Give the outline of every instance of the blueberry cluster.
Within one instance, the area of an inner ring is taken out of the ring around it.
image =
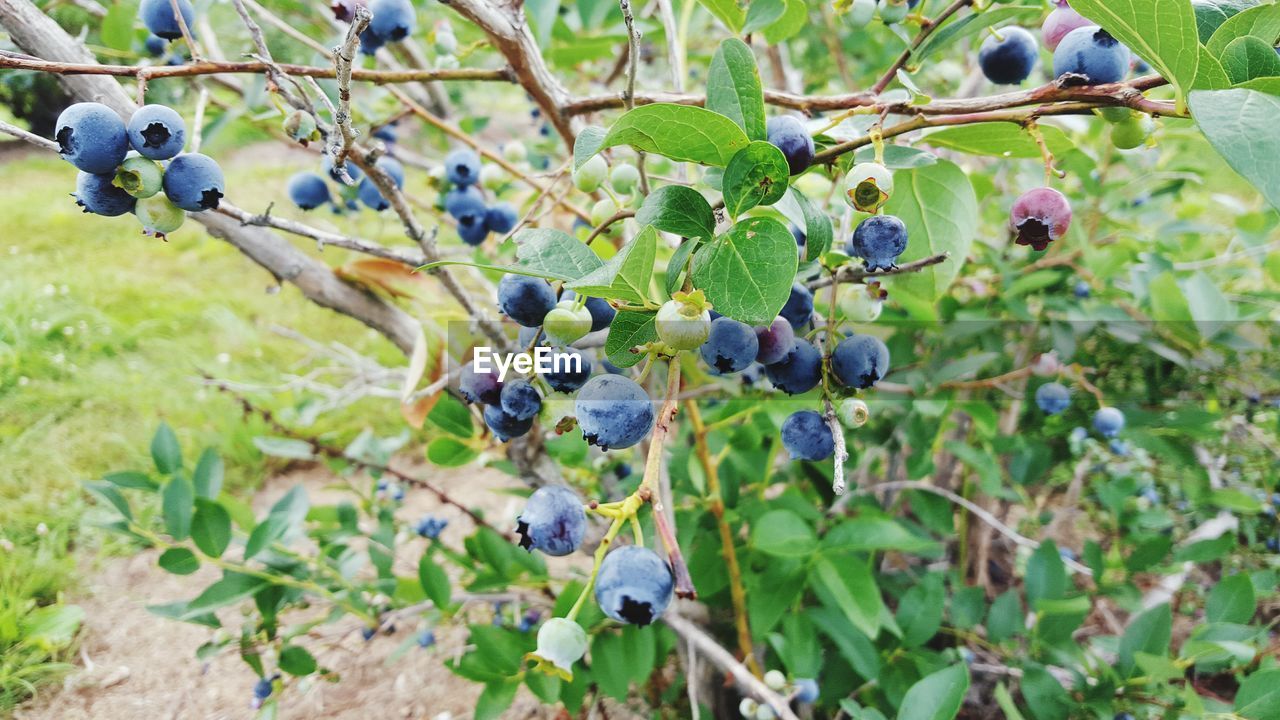
[[[850,22],[859,27],[865,26],[878,16],[885,25],[897,24],[906,18],[912,8],[916,7],[920,0],[850,0],[845,3],[838,3],[836,8],[843,8]]]
[[[216,209],[225,192],[225,181],[221,169],[211,157],[196,153],[180,154],[185,144],[185,123],[175,111],[163,105],[147,105],[134,112],[127,123],[108,107],[98,103],[77,103],[64,110],[57,120],[55,135],[61,157],[80,169],[73,197],[84,212],[108,216],[117,216],[132,212],[142,224],[145,232],[162,238],[180,227],[185,219],[185,211],[197,212]]]
[[[309,211],[331,203],[334,213],[357,211],[363,206],[378,212],[389,209],[391,204],[374,181],[353,163],[344,162],[341,167],[335,166],[330,155],[324,154],[321,161],[321,171],[317,173],[304,171],[294,174],[287,183],[287,191],[292,202],[302,210]],[[387,174],[398,188],[404,188],[405,172],[403,165],[391,155],[384,155],[377,158],[374,165]],[[339,187],[336,193],[331,192],[326,176]],[[391,138],[388,142],[394,142],[394,134],[382,136]]]
[[[453,186],[442,196],[445,211],[456,220],[459,237],[468,245],[477,246],[483,243],[490,233],[505,235],[514,229],[518,221],[518,216],[514,206],[507,202],[487,203],[480,187],[484,174],[479,155],[471,149],[461,148],[448,153],[444,161],[445,178]]]
[[[413,528],[414,532],[421,537],[433,540],[438,538],[440,534],[448,524],[448,520],[443,518],[431,515],[425,515],[413,524]]]
[[[354,19],[357,6],[367,6],[373,16],[368,26],[359,36],[361,54],[372,56],[386,44],[403,41],[415,32],[417,25],[416,12],[410,0],[335,0],[331,6],[337,19],[349,23]]]

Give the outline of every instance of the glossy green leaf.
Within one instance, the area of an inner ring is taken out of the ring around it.
[[[164,474],[169,474],[181,469],[182,465],[181,449],[176,436],[167,423],[162,422],[153,437],[151,443],[151,454],[157,471]]]
[[[608,131],[604,128],[592,125],[582,128],[575,139],[573,151],[573,164],[574,170],[581,168],[589,159],[597,154]]]
[[[987,28],[1009,21],[1033,20],[1044,12],[1041,7],[1017,6],[992,6],[982,12],[960,15],[926,37],[925,41],[912,52],[911,64],[914,68],[926,57],[939,50],[964,38],[975,36]]]
[[[734,155],[725,170],[722,186],[726,210],[733,219],[759,205],[770,205],[779,201],[788,189],[789,168],[785,157],[777,147],[765,141],[754,141]]]
[[[604,263],[590,248],[577,239],[561,231],[545,228],[530,228],[521,231],[514,237],[517,247],[518,266],[521,270],[537,273],[544,277],[565,281],[575,280],[599,268]]]
[[[874,640],[881,630],[885,607],[872,571],[865,561],[851,557],[841,560],[839,567],[824,556],[811,566],[810,583],[823,603],[839,610],[852,625],[869,639]]]
[[[1259,5],[1263,0],[1192,0],[1192,5],[1197,25],[1198,36],[1201,42],[1209,43],[1216,32],[1228,19],[1239,13]]]
[[[1166,603],[1147,610],[1131,618],[1120,641],[1117,669],[1122,677],[1127,678],[1132,674],[1135,668],[1134,654],[1139,651],[1158,656],[1165,656],[1168,652],[1171,638],[1172,616],[1170,606]]]
[[[222,578],[207,588],[186,606],[184,616],[188,618],[212,611],[247,599],[269,585],[268,581],[259,577],[225,570]]]
[[[764,28],[763,34],[766,42],[771,45],[775,45],[793,37],[801,31],[809,22],[808,6],[805,0],[786,0],[783,14],[772,24]]]
[[[1280,135],[1274,132],[1275,118],[1280,116],[1280,97],[1246,89],[1231,89],[1215,91],[1197,91],[1190,94],[1189,105],[1194,119],[1211,144],[1233,169],[1256,186],[1273,207],[1280,208]]]
[[[440,437],[431,441],[426,450],[426,457],[429,462],[440,467],[459,467],[465,465],[475,459],[478,455],[476,451],[466,444],[452,437]]]
[[[771,25],[780,19],[786,11],[786,0],[752,0],[748,7],[742,33],[747,34],[754,33]]]
[[[566,285],[580,294],[617,299],[638,303],[645,303],[649,296],[657,249],[658,235],[654,226],[646,226],[614,256],[599,268]]]
[[[758,68],[751,48],[737,38],[728,38],[720,44],[708,68],[706,108],[732,119],[751,140],[764,140],[766,136],[766,123],[762,84]],[[780,16],[783,9],[780,0],[769,0],[776,5]],[[757,3],[752,3],[750,12],[755,12]]]
[[[621,368],[628,368],[636,365],[645,355],[631,352],[632,348],[650,343],[657,340],[655,325],[655,313],[619,310],[610,326],[605,346],[605,353],[611,363]]]
[[[166,485],[163,491],[162,505],[166,532],[176,540],[182,540],[188,537],[194,508],[194,489],[190,480],[184,474],[176,474]]]
[[[636,221],[640,226],[651,225],[661,231],[687,237],[712,238],[716,223],[713,210],[702,194],[692,188],[681,185],[668,185],[657,189],[647,196],[636,215]]]
[[[1248,9],[1231,17],[1218,28],[1206,44],[1207,51],[1214,56],[1221,56],[1230,44],[1237,39],[1249,36],[1259,39],[1272,47],[1280,36],[1280,6],[1273,4],[1267,4]]]
[[[158,563],[161,568],[170,573],[177,575],[190,575],[199,569],[200,562],[191,550],[181,547],[174,547],[166,550],[159,556]]]
[[[779,509],[767,512],[752,524],[751,538],[753,547],[760,552],[779,557],[806,557],[817,549],[817,537],[812,527],[794,512]]]
[[[1268,669],[1255,672],[1242,682],[1234,700],[1235,714],[1249,720],[1270,720],[1280,716],[1280,670]]]
[[[418,568],[418,575],[421,586],[427,597],[440,609],[451,608],[452,602],[450,581],[446,573],[433,559],[429,553],[424,553],[420,560]]]
[[[1232,84],[1237,84],[1263,77],[1272,77],[1280,75],[1280,58],[1273,45],[1251,36],[1244,36],[1234,40],[1226,46],[1221,58],[1223,68]]]
[[[962,664],[957,664],[930,674],[911,686],[902,700],[896,720],[953,720],[958,714],[969,686],[968,668]]]
[[[656,103],[638,107],[624,114],[610,129],[602,144],[602,149],[622,145],[628,145],[638,150],[662,155],[671,159],[722,167],[728,164],[733,155],[747,145],[749,140],[740,127],[724,116],[701,107],[662,103]]]
[[[444,431],[461,438],[471,438],[474,434],[473,418],[469,410],[462,402],[450,395],[442,395],[427,415],[427,421]]]
[[[698,0],[698,2],[735,34],[741,31],[745,22],[745,12],[735,0]]]
[[[215,498],[220,494],[224,479],[225,467],[222,458],[214,448],[206,448],[198,460],[193,475],[193,483],[197,496],[211,499]]]
[[[924,136],[919,142],[923,144],[957,150],[970,154],[1000,157],[1041,158],[1041,151],[1034,139],[1020,126],[1014,123],[988,122],[941,129]],[[1074,145],[1063,131],[1051,125],[1040,125],[1039,128],[1051,152],[1059,156],[1073,149]]]
[[[281,670],[295,676],[304,676],[315,672],[318,666],[316,660],[306,648],[296,645],[288,645],[280,652],[279,661],[279,666]]]
[[[139,0],[118,0],[108,6],[101,22],[100,33],[103,44],[114,50],[123,51],[131,51],[134,39],[133,25],[138,15]]]
[[[692,279],[694,287],[703,291],[718,312],[741,322],[754,325],[766,325],[774,319],[789,297],[798,262],[795,240],[786,226],[772,218],[750,217],[736,224],[727,232],[698,250],[694,257]]]
[[[1210,592],[1205,605],[1205,618],[1210,622],[1245,624],[1252,620],[1256,607],[1256,599],[1253,585],[1247,573],[1239,573],[1221,579]]]
[[[191,538],[201,552],[211,557],[220,557],[229,545],[231,538],[231,519],[229,513],[219,503],[203,498],[196,498],[196,504],[191,526]]]

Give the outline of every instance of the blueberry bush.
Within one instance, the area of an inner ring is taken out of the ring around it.
[[[272,431],[257,442],[264,454],[329,464],[348,499],[320,504],[295,487],[261,515],[222,487],[223,461],[210,449],[191,460],[165,425],[150,444],[154,468],[115,471],[86,487],[113,516],[106,526],[181,576],[212,565],[221,577],[188,597],[152,606],[158,616],[211,628],[203,653],[237,652],[261,679],[244,693],[264,718],[287,716],[291,694],[343,673],[319,660],[313,630],[328,624],[362,636],[401,635],[403,651],[431,652],[440,626],[467,626],[466,651],[440,661],[482,687],[474,716],[502,717],[521,688],[579,718],[611,697],[654,717],[833,718],[1280,718],[1277,651],[1280,445],[1275,333],[1280,133],[1280,6],[1258,0],[784,0],[524,1],[338,0],[322,3],[85,0],[73,11],[0,0],[5,73],[56,75],[71,98],[48,139],[5,123],[0,129],[64,157],[75,201],[113,233],[117,215],[172,243],[196,241],[192,219],[313,301],[369,325],[403,353],[402,436],[313,436],[247,397],[239,401]],[[201,144],[235,122],[314,156],[273,198],[240,197]],[[493,517],[449,494],[480,463],[508,472],[525,503],[517,518]],[[441,514],[410,518],[397,510],[409,491],[435,496]],[[392,468],[392,455],[414,451],[442,470],[427,478]],[[460,547],[440,537],[451,522],[468,528]],[[483,361],[482,346],[512,360]],[[128,252],[166,252],[151,241]]]

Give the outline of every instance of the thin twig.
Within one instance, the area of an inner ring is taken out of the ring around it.
[[[833,478],[832,487],[833,493],[838,497],[846,492],[845,465],[849,457],[842,427],[831,402],[829,398],[824,397],[824,404],[825,408],[824,419],[832,434],[834,443],[833,464]]]
[[[670,609],[662,617],[664,623],[700,653],[732,678],[742,691],[769,706],[781,720],[798,720],[785,698],[772,690],[733,657],[731,653],[716,642],[716,640],[691,621]]]
[[[0,133],[4,133],[46,150],[54,151],[55,153],[60,152],[60,146],[55,142],[39,136],[0,120]]]
[[[359,42],[359,36],[368,26],[373,16],[365,5],[356,5],[355,15],[342,45],[334,49],[334,59],[338,89],[338,101],[335,122],[339,137],[332,140],[329,149],[333,167],[346,176],[345,163],[358,134],[352,127],[351,106],[351,83],[354,58]]]

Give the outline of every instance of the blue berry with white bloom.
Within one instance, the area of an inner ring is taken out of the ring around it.
[[[1103,407],[1096,412],[1093,419],[1093,428],[1105,437],[1110,438],[1115,437],[1123,428],[1125,424],[1125,417],[1121,411],[1112,407]]]
[[[100,175],[81,171],[77,175],[76,190],[73,194],[77,204],[86,213],[91,213],[109,217],[119,216],[134,211],[136,204],[136,199],[114,183],[114,176],[108,174]]]
[[[475,151],[465,148],[459,148],[449,153],[446,157],[444,162],[447,179],[452,183],[458,186],[470,186],[479,182],[481,170],[481,164],[479,156]]]
[[[905,224],[897,217],[890,215],[877,215],[866,218],[858,225],[853,234],[847,248],[849,255],[863,258],[866,271],[889,270],[897,267],[896,260],[906,249],[908,242],[908,234]]]
[[[58,143],[60,156],[82,171],[97,174],[113,173],[124,160],[129,148],[125,123],[112,109],[100,103],[77,103],[68,107],[59,115],[55,129],[55,139]]]
[[[1009,85],[1020,84],[1029,77],[1039,58],[1039,50],[1037,41],[1031,33],[1020,27],[1007,27],[991,33],[982,44],[979,51],[979,64],[985,76],[993,83]]]
[[[429,539],[436,539],[448,524],[448,520],[432,515],[425,515],[414,524],[414,532],[420,536]]]
[[[788,451],[792,459],[818,461],[830,458],[834,451],[834,438],[829,426],[818,412],[810,410],[803,410],[792,414],[784,422],[781,428],[781,435],[784,446]]]
[[[1040,386],[1035,393],[1035,402],[1040,409],[1047,414],[1054,415],[1066,410],[1070,403],[1070,390],[1058,382],[1051,382]]]
[[[587,382],[578,393],[575,403],[575,414],[585,440],[606,450],[632,447],[647,435],[654,425],[655,415],[652,401],[641,386],[629,378],[617,375],[599,375]]]
[[[565,556],[575,551],[580,546],[586,531],[586,517],[582,502],[575,492],[564,486],[548,485],[539,488],[531,495],[522,513],[517,519],[516,533],[520,536],[519,545],[530,552],[536,549],[553,556]]]
[[[490,231],[499,234],[505,234],[511,232],[518,222],[518,216],[514,206],[507,202],[500,202],[488,208],[485,212],[485,224]]]
[[[1062,39],[1054,53],[1054,75],[1059,78],[1068,74],[1081,76],[1083,84],[1092,85],[1111,83],[1122,81],[1130,69],[1130,51],[1104,29],[1095,25],[1076,28]]]
[[[872,387],[886,375],[889,369],[890,357],[887,346],[878,338],[868,335],[853,335],[841,341],[836,347],[831,357],[831,369],[839,381],[846,386],[858,389],[867,389]]]
[[[221,169],[217,162],[207,155],[196,153],[190,153],[177,156],[166,167],[163,178],[163,188],[166,196],[176,207],[193,212],[216,209],[225,194],[225,180]]]
[[[792,348],[783,359],[775,363],[765,366],[765,374],[774,387],[788,394],[802,394],[817,386],[821,382],[822,356],[818,349],[809,341],[803,338],[798,338],[793,341]]]
[[[177,156],[185,145],[185,123],[179,114],[167,106],[155,104],[149,104],[135,111],[128,122],[127,131],[130,144],[141,156],[154,160],[165,160]]]
[[[297,173],[290,178],[287,188],[290,198],[300,209],[311,210],[329,202],[331,198],[328,186],[324,180],[317,174],[305,171]]]
[[[713,321],[707,340],[700,348],[700,353],[705,363],[718,373],[725,374],[741,372],[754,362],[758,353],[758,341],[754,330],[749,326],[726,317],[722,317]]]
[[[615,549],[606,555],[599,569],[595,591],[597,603],[605,614],[616,621],[641,626],[648,625],[661,616],[669,604],[673,594],[674,578],[669,564],[653,551],[646,548],[630,545]]]

